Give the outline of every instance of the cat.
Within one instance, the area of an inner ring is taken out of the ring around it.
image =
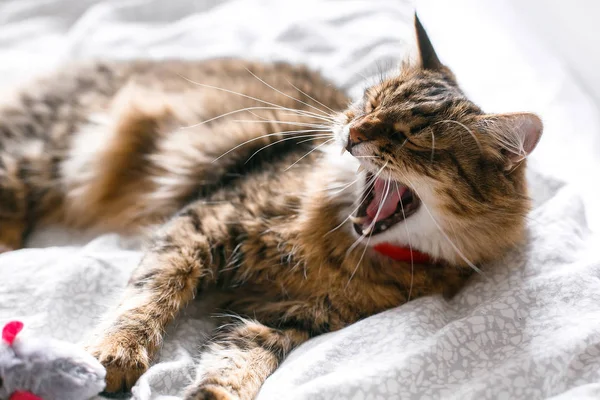
[[[525,223],[530,204],[525,177],[526,158],[541,138],[542,122],[532,113],[486,114],[461,91],[451,70],[441,63],[423,27],[415,15],[418,59],[366,90],[356,102],[317,73],[306,68],[282,63],[268,64],[230,59],[203,61],[130,61],[98,62],[69,66],[24,88],[0,108],[0,244],[5,251],[19,248],[32,227],[56,222],[77,228],[133,234],[152,232],[145,255],[131,277],[121,301],[87,341],[86,347],[107,369],[106,392],[129,391],[159,350],[166,325],[193,299],[217,288],[228,296],[222,307],[232,313],[202,350],[197,376],[185,391],[184,399],[254,399],[264,381],[294,348],[320,334],[333,331],[418,297],[439,293],[451,297],[482,264],[497,259],[525,240]],[[395,257],[389,249],[404,250],[403,258]]]

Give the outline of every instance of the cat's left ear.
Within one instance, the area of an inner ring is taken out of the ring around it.
[[[431,70],[441,70],[444,66],[440,61],[435,51],[426,31],[420,21],[416,13],[414,14],[414,20],[417,42],[419,52],[420,64],[424,69]]]
[[[543,129],[543,125],[541,119],[536,115],[532,113],[507,113],[503,114],[487,115],[482,117],[480,121],[480,126],[485,132],[493,137],[493,139],[500,148],[506,163],[505,170],[510,170],[517,164],[527,157],[536,147],[541,137]]]

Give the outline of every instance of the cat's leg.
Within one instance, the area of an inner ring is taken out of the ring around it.
[[[340,329],[359,318],[352,309],[339,304],[333,308],[329,296],[311,298],[310,300],[283,300],[271,302],[259,295],[240,294],[229,303],[228,307],[244,315],[252,315],[255,320],[237,318],[231,323],[223,326],[202,352],[195,380],[186,390],[185,400],[215,399],[226,400],[249,400],[255,397],[266,380],[293,349],[314,336]]]
[[[271,375],[289,352],[294,348],[309,339],[309,333],[301,329],[274,329],[255,321],[246,320],[227,331],[218,335],[212,343],[203,352],[194,383],[187,388],[184,400],[253,400],[267,377]]]
[[[47,142],[39,138],[25,138],[18,143],[10,143],[2,138],[0,133],[0,253],[21,248],[27,233],[41,220],[51,221],[55,218],[59,218],[62,211],[62,195],[59,184],[58,167],[60,158],[50,150]],[[15,131],[15,135],[21,134]]]
[[[86,346],[88,350],[107,368],[106,391],[115,392],[128,390],[148,367],[162,341],[165,327],[194,296],[216,282],[218,271],[218,255],[212,253],[211,244],[226,240],[227,230],[222,228],[220,221],[235,220],[233,207],[227,204],[205,207],[201,205],[191,206],[169,222],[157,233],[152,245],[131,277],[120,304],[99,327],[96,334],[91,337]],[[207,215],[212,215],[211,221],[204,221]],[[211,227],[211,223],[220,222]]]
[[[0,253],[20,248],[27,225],[27,199],[28,189],[22,177],[22,164],[18,159],[5,152],[0,152]]]

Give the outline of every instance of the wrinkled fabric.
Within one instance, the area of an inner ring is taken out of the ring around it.
[[[590,106],[583,91],[556,59],[541,51],[530,36],[511,37],[516,28],[503,30],[500,22],[507,18],[499,2],[486,5],[495,9],[474,19],[464,10],[450,13],[456,2],[440,2],[432,9],[424,9],[423,18],[442,59],[455,69],[460,82],[485,108],[504,111],[507,104],[518,109],[538,111],[545,122],[545,135],[530,164],[530,181],[535,207],[528,221],[528,243],[494,264],[482,266],[485,274],[476,276],[450,301],[432,295],[361,321],[341,331],[317,337],[295,350],[267,381],[257,399],[411,399],[460,398],[485,399],[598,398],[600,391],[600,243],[588,225],[599,208],[577,182],[580,171],[592,170],[599,116]],[[0,3],[0,82],[5,88],[69,59],[97,57],[202,58],[232,56],[305,63],[317,69],[355,96],[360,94],[365,82],[378,79],[379,73],[393,67],[412,47],[412,6],[408,1],[359,0],[349,1],[307,0],[300,2],[270,0],[193,1],[131,0],[6,0]],[[56,228],[34,234],[28,249],[0,255],[0,325],[10,319],[23,319],[30,334],[77,342],[88,334],[101,314],[115,304],[141,254],[138,245],[112,234],[92,239]],[[158,360],[134,387],[135,399],[179,399],[184,386],[193,379],[197,349],[220,318],[212,317],[210,306],[196,301],[170,327]],[[459,34],[470,29],[468,49]],[[532,45],[520,53],[510,43]],[[477,43],[477,56],[466,57]],[[480,24],[476,36],[469,24]],[[577,157],[565,157],[577,148]]]

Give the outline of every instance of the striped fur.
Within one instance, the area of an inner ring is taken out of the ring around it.
[[[404,65],[398,75],[368,89],[364,98],[349,106],[344,93],[310,70],[285,64],[261,64],[236,60],[97,63],[67,68],[26,88],[0,109],[0,247],[15,250],[34,226],[59,222],[73,227],[125,233],[151,232],[150,243],[117,308],[108,315],[88,341],[87,349],[107,367],[107,392],[128,390],[151,363],[161,345],[165,328],[192,299],[207,295],[214,287],[230,294],[221,307],[241,317],[223,325],[203,351],[196,378],[186,391],[185,399],[251,399],[290,351],[313,336],[332,331],[420,296],[440,293],[450,296],[460,288],[472,272],[471,265],[498,258],[522,240],[528,205],[523,163],[514,163],[514,148],[530,151],[532,146],[515,146],[514,131],[530,135],[538,126],[534,117],[486,115],[463,94],[451,73],[421,40],[422,64]],[[356,173],[358,161],[372,173],[380,169],[394,179],[410,178],[431,210],[429,216],[422,210],[401,224],[389,240],[398,240],[410,226],[414,247],[430,253],[437,261],[430,265],[400,263],[379,255],[365,242],[359,243],[346,218],[360,201],[365,172]],[[369,141],[370,158],[340,157],[338,147],[315,149],[334,135],[310,137],[323,123],[335,132],[338,143],[347,141],[347,123],[361,119],[360,131]],[[532,121],[523,132],[510,121]]]

